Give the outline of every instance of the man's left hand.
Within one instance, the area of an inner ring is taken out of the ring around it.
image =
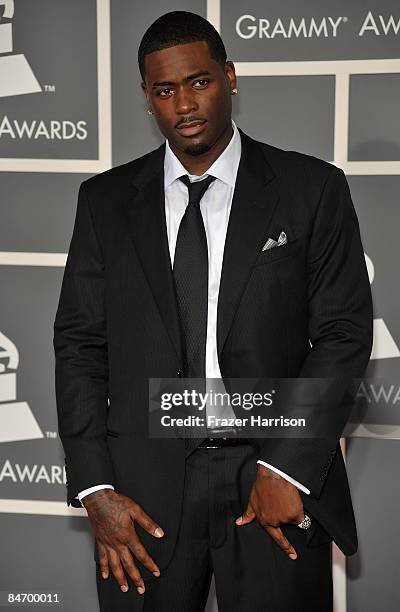
[[[298,525],[304,518],[303,504],[297,488],[278,474],[259,463],[257,469],[257,476],[251,491],[247,507],[243,515],[235,520],[236,524],[241,526],[250,523],[256,518],[259,523],[288,555],[293,560],[297,559],[297,553],[283,533],[279,526],[290,523]]]

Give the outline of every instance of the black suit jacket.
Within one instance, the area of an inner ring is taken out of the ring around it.
[[[151,439],[148,435],[148,377],[172,378],[180,375],[183,365],[178,318],[169,253],[164,208],[163,169],[164,145],[136,160],[91,178],[81,185],[75,221],[54,328],[56,364],[56,389],[60,436],[65,450],[68,503],[74,505],[77,492],[93,485],[108,482],[139,503],[167,532],[162,541],[154,539],[138,527],[139,535],[162,569],[171,558],[179,524],[185,468],[184,440],[175,439]],[[226,238],[218,305],[217,346],[222,377],[363,377],[372,346],[372,311],[370,290],[357,219],[344,173],[335,166],[314,157],[260,143],[241,132],[242,152]],[[285,471],[312,490],[309,496],[302,494],[304,505],[346,555],[357,550],[356,530],[345,468],[338,438],[297,440],[253,439],[259,457]],[[261,251],[268,236],[276,238],[284,229],[289,243],[274,249]]]

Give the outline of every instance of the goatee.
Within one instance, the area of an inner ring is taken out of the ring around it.
[[[208,152],[211,148],[211,145],[203,143],[200,143],[196,145],[191,145],[186,148],[185,148],[184,152],[192,156],[198,156]]]

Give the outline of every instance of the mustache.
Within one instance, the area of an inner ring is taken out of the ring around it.
[[[191,123],[195,121],[200,121],[202,122],[207,121],[203,118],[194,116],[188,116],[186,117],[181,119],[175,124],[175,128],[177,128],[184,125],[188,123]]]

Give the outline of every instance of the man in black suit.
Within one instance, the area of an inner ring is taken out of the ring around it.
[[[76,218],[55,322],[56,386],[60,436],[65,450],[69,504],[86,507],[94,533],[98,591],[101,611],[126,610],[193,612],[204,609],[213,572],[220,611],[331,611],[330,543],[334,540],[346,555],[357,549],[355,522],[338,434],[312,438],[211,437],[158,439],[149,435],[149,378],[263,378],[355,379],[363,376],[373,343],[371,295],[355,211],[343,171],[321,159],[257,142],[239,130],[231,119],[232,96],[238,93],[235,72],[217,32],[205,19],[187,12],[172,12],[158,19],[145,33],[138,51],[148,114],[152,114],[167,142],[147,155],[85,181],[80,188]],[[333,394],[333,411],[342,396]]]

